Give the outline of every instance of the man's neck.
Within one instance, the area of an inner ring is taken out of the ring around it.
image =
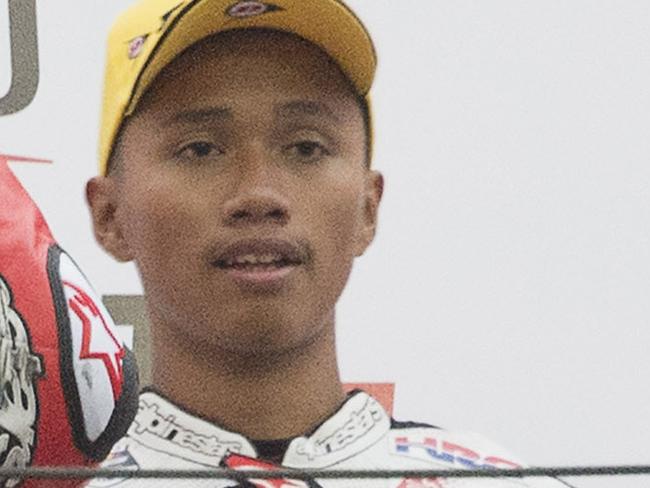
[[[343,402],[345,397],[339,375],[336,359],[334,328],[333,323],[326,326],[322,335],[301,349],[274,355],[235,357],[231,352],[227,361],[220,360],[228,353],[195,344],[179,345],[179,341],[167,337],[154,328],[153,386],[166,396],[190,411],[227,429],[258,440],[284,439],[307,433],[332,414]]]

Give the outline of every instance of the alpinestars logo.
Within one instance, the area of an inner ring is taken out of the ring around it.
[[[38,417],[38,408],[35,381],[44,372],[41,358],[32,352],[27,329],[23,320],[13,306],[11,288],[0,275],[0,468],[23,468],[31,464],[36,437],[36,425]],[[7,480],[3,483],[0,478],[0,486],[11,487],[18,485],[19,480]]]
[[[81,322],[82,326],[82,341],[79,359],[100,359],[105,367],[111,383],[114,400],[120,398],[122,386],[122,363],[125,353],[124,348],[114,335],[97,305],[93,300],[84,290],[68,281],[63,281],[64,287],[72,291],[72,296],[68,300],[68,307],[74,312]]]
[[[368,398],[364,405],[357,411],[352,412],[348,420],[339,428],[326,438],[316,440],[302,445],[297,448],[297,453],[306,456],[310,461],[322,456],[343,450],[364,436],[378,425],[384,419],[385,415],[381,406],[373,398]]]
[[[150,404],[141,399],[139,403],[139,412],[131,427],[131,435],[138,434],[138,435],[149,434],[172,443],[180,448],[187,449],[193,452],[220,459],[229,452],[239,452],[243,449],[241,443],[194,431],[181,425],[174,414],[160,411],[159,406],[154,403]],[[146,443],[146,439],[138,438],[139,442]]]

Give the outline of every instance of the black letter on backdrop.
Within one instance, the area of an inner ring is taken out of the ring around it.
[[[8,115],[20,111],[29,105],[35,96],[39,81],[39,72],[37,30],[35,0],[8,0],[9,11],[12,77],[9,91],[0,100],[0,115]]]

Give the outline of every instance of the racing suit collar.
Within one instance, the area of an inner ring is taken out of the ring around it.
[[[391,419],[379,402],[371,396],[360,390],[355,390],[347,399],[338,410],[318,427],[309,435],[296,438],[291,442],[284,458],[283,465],[294,468],[309,468],[320,469],[336,464],[367,449],[385,436],[391,428]]]
[[[229,431],[188,412],[152,390],[142,392],[139,399],[139,411],[129,430],[129,437],[147,447],[211,467],[219,467],[222,460],[227,454],[234,453],[254,458],[259,457],[252,443],[243,435]],[[300,468],[324,468],[340,462],[365,450],[385,436],[390,429],[391,419],[379,402],[361,390],[351,393],[339,409],[312,432],[291,440],[282,464],[287,467]]]

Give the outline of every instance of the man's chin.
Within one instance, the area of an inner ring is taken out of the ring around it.
[[[230,341],[226,344],[219,344],[221,350],[234,358],[252,359],[250,358],[265,359],[271,361],[290,355],[300,354],[302,350],[312,345],[313,341],[311,337],[297,336],[289,336],[283,333],[281,337],[271,335],[267,335],[253,338],[249,337],[245,340],[238,338]]]
[[[216,355],[225,360],[246,363],[248,369],[258,363],[262,368],[266,365],[270,366],[300,355],[317,346],[320,339],[324,336],[323,332],[324,326],[318,328],[307,328],[299,326],[277,324],[273,326],[265,327],[244,327],[228,334],[213,334],[202,344],[212,349]]]

